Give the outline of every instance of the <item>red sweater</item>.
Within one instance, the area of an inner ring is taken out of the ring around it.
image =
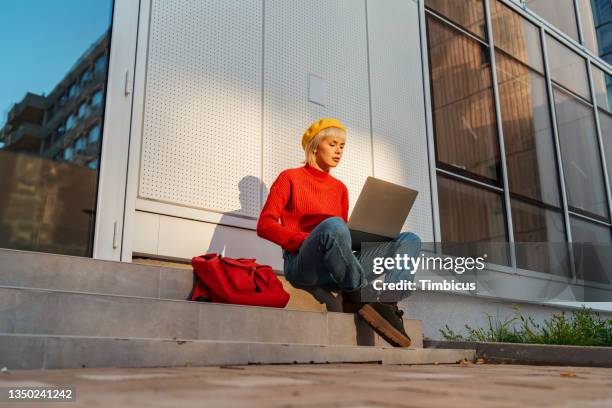
[[[260,215],[257,225],[257,235],[279,245],[290,252],[297,251],[310,232],[324,219],[335,216],[340,217],[348,223],[348,190],[342,182],[327,173],[307,165],[301,167],[282,171],[272,185],[266,202]]]

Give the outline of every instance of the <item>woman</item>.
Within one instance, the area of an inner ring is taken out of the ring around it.
[[[305,153],[305,166],[282,171],[272,185],[269,194],[258,221],[257,228],[258,235],[283,247],[284,271],[286,279],[296,287],[308,288],[319,287],[342,291],[344,312],[357,312],[382,336],[393,345],[406,347],[410,346],[410,339],[404,330],[402,314],[396,303],[383,303],[379,302],[363,303],[361,290],[369,288],[362,262],[367,265],[366,259],[374,254],[353,253],[350,234],[347,226],[349,201],[347,187],[329,172],[340,163],[346,140],[346,127],[336,119],[324,118],[315,122],[307,129],[302,138],[302,147]],[[397,244],[412,243],[419,247],[412,255],[420,250],[420,240],[414,233],[403,233],[392,243]]]

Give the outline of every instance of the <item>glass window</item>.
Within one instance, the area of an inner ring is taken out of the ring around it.
[[[74,148],[66,138],[76,136],[77,118],[85,113],[81,102],[90,98],[94,90],[101,90],[99,98],[103,101],[107,86],[105,75],[92,75],[92,62],[102,55],[110,55],[110,35],[114,0],[64,1],[19,0],[0,2],[0,54],[3,58],[0,68],[0,113],[12,112],[11,116],[0,114],[0,134],[5,143],[0,152],[0,248],[4,248],[82,256],[92,256],[96,209],[98,170],[90,170],[82,158],[75,160],[75,148],[81,148],[84,141],[76,141]],[[87,113],[88,123],[103,125],[103,109]],[[88,151],[87,161],[96,160],[100,149],[92,148]],[[105,57],[99,61],[101,71],[106,71],[108,63]],[[33,128],[35,132],[24,131]]]
[[[573,0],[556,0],[552,1],[548,0],[524,0],[527,7],[545,20],[571,37],[576,41],[579,41],[576,15]]]
[[[89,162],[87,165],[88,168],[93,169],[97,169],[99,161],[97,160],[96,160]]]
[[[95,62],[94,65],[94,71],[96,74],[100,74],[106,71],[107,60],[106,55],[101,55],[103,56],[98,57]]]
[[[555,105],[564,176],[568,197],[568,204],[573,210],[580,211],[607,219],[608,215],[605,191],[603,181],[603,174],[597,140],[593,109],[587,105],[556,87],[554,91]]]
[[[75,83],[74,83],[69,87],[68,96],[69,98],[73,98],[77,96],[78,92],[79,89],[77,84]]]
[[[547,92],[545,80],[541,75],[502,53],[496,54],[500,100],[506,159],[510,192],[555,206],[560,208],[560,197],[556,159]]]
[[[431,9],[444,16],[453,22],[474,34],[486,40],[486,29],[484,9],[484,5],[483,0],[462,0],[460,7],[455,1],[443,0],[426,0],[425,5]]]
[[[85,138],[81,136],[81,137],[78,138],[75,143],[75,148],[77,151],[81,151],[85,149],[87,143],[86,142]]]
[[[88,142],[89,144],[96,143],[99,141],[100,137],[100,129],[99,125],[97,125],[90,130],[88,136]]]
[[[581,21],[582,33],[584,45],[596,55],[600,54],[597,40],[597,36],[595,28],[595,24],[593,10],[591,3],[591,0],[578,0],[577,3],[579,8]]]
[[[551,77],[554,81],[590,101],[590,96],[586,66],[586,60],[563,45],[558,41],[547,35],[547,44],[549,60],[550,73]]]
[[[562,276],[571,276],[568,247],[567,248],[564,219],[561,212],[530,204],[521,200],[511,199],[512,219],[517,263],[517,267],[528,270],[532,270]]]
[[[612,52],[612,24],[608,23],[598,29],[597,33],[598,41],[599,46],[601,55],[608,54]]]
[[[80,118],[84,118],[88,113],[88,107],[86,102],[84,102],[79,106],[78,113],[78,117]]]
[[[536,26],[530,23],[508,7],[504,5],[498,0],[491,1],[492,11],[492,25],[494,42],[497,47],[540,72],[543,72],[543,64],[539,30]]]
[[[595,24],[598,26],[606,23],[612,21],[612,3],[608,0],[592,0],[594,18],[595,20]]]
[[[504,208],[501,194],[494,192],[440,175],[437,176],[438,184],[439,202],[442,242],[449,243],[483,243],[483,247],[492,242],[507,242],[507,232]],[[508,264],[508,253],[500,246],[489,246],[488,261],[501,264]],[[453,251],[447,251],[445,245],[445,251],[451,255]]]
[[[572,247],[574,254],[574,260],[576,268],[576,275],[578,279],[608,284],[612,283],[612,252],[609,250],[611,241],[610,228],[606,226],[571,216],[570,223],[572,234]]]
[[[82,86],[86,84],[90,81],[91,81],[92,77],[91,71],[87,70],[85,70],[81,76],[80,82],[81,86]]]
[[[478,42],[451,28],[433,17],[428,16],[428,33],[430,68],[430,76],[432,91],[433,116],[435,129],[436,155],[438,162],[451,166],[456,171],[461,171],[485,178],[499,184],[500,177],[499,160],[499,150],[492,84],[492,77],[488,49]]]
[[[63,158],[68,161],[72,159],[74,156],[74,149],[71,147],[67,147],[64,151]]]
[[[612,113],[612,76],[605,73],[594,65],[591,65],[592,69],[595,92],[596,101],[598,106]]]
[[[76,121],[76,116],[73,114],[72,114],[67,118],[66,125],[66,130],[69,130],[73,129],[76,125],[77,119]]]
[[[103,92],[101,91],[97,91],[93,96],[91,102],[92,106],[97,107],[101,105],[103,97]]]

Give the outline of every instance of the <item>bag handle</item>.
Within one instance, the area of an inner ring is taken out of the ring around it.
[[[209,254],[205,254],[195,257],[197,258],[201,258],[207,261],[209,261],[217,257],[219,257],[221,256],[215,253],[207,253]]]
[[[251,269],[255,267],[256,265],[255,263],[255,259],[247,259],[243,258],[235,259],[227,257],[221,257],[220,255],[220,261],[234,266],[246,268]]]

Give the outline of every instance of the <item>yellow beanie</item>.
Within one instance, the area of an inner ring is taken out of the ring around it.
[[[346,128],[339,120],[332,118],[322,118],[311,124],[311,126],[304,132],[302,139],[302,145],[303,149],[306,149],[307,144],[315,137],[317,133],[324,129],[328,128],[333,127],[339,128],[346,132]]]

